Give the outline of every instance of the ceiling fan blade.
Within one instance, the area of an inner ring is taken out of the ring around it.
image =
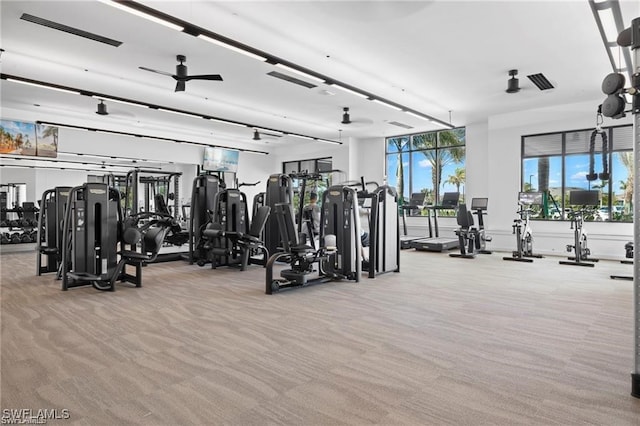
[[[208,75],[198,75],[188,76],[181,80],[187,81],[190,80],[208,80],[223,81],[223,78],[218,74],[212,74]]]
[[[158,70],[152,69],[145,67],[138,67],[139,69],[155,73],[167,76],[173,77],[175,76],[171,73]]]
[[[184,80],[178,80],[176,85],[175,92],[181,92],[185,91],[185,89],[186,85]]]

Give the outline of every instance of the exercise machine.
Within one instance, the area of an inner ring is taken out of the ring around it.
[[[542,207],[543,203],[543,192],[520,192],[518,196],[518,203],[520,207],[517,212],[518,218],[514,220],[512,227],[513,233],[516,237],[516,250],[512,252],[512,257],[504,256],[503,260],[525,262],[532,263],[534,258],[542,258],[543,256],[533,253],[533,232],[530,225],[530,220],[532,212],[532,206],[536,205]]]
[[[142,264],[153,261],[157,255],[167,232],[173,224],[173,217],[154,212],[142,212],[134,214],[124,220],[120,203],[120,192],[102,183],[85,183],[84,185],[72,188],[69,192],[62,228],[62,255],[61,268],[62,290],[66,291],[71,288],[90,285],[99,290],[106,291],[115,291],[115,281],[122,281],[131,283],[138,287],[142,285]],[[136,275],[128,275],[125,270],[126,265],[135,265]],[[135,249],[140,243],[141,252]],[[129,250],[124,244],[132,245]],[[116,249],[121,242],[121,250]]]
[[[190,241],[189,229],[183,229],[178,220],[180,211],[180,182],[181,172],[175,172],[156,170],[135,169],[128,172],[125,179],[126,183],[123,214],[129,216],[143,212],[155,212],[165,216],[171,216],[174,220],[173,226],[166,234],[162,252],[156,256],[155,262],[182,260],[190,255],[189,247],[183,252],[182,246]]]
[[[369,278],[375,278],[376,275],[388,272],[400,272],[400,250],[401,244],[400,240],[398,208],[398,197],[395,188],[386,185],[378,186],[375,182],[376,188],[370,191],[366,189],[365,178],[361,178],[362,189],[357,194],[360,208],[367,212],[368,226],[361,225],[364,230],[368,229],[368,261],[367,270]]]
[[[190,264],[207,259],[207,252],[203,248],[202,233],[205,227],[211,220],[211,213],[216,209],[215,202],[217,194],[222,190],[226,188],[225,182],[219,176],[211,174],[202,174],[194,178],[193,182],[191,198],[189,210],[189,252],[188,259]]]
[[[468,211],[465,204],[459,204],[456,217],[459,228],[454,232],[458,237],[460,253],[452,253],[448,255],[452,257],[469,258],[475,258],[477,251],[476,245],[479,238],[478,228],[474,228],[474,222],[472,213]]]
[[[459,240],[448,237],[439,237],[438,211],[443,210],[455,210],[459,202],[460,192],[446,192],[443,196],[441,204],[438,205],[426,206],[428,214],[427,216],[428,220],[429,237],[417,239],[410,242],[411,247],[417,250],[424,251],[432,251],[441,252],[458,248]],[[433,228],[432,226],[431,215],[433,212]]]
[[[40,212],[38,219],[36,242],[36,275],[39,276],[44,273],[54,272],[58,272],[61,265],[62,257],[62,227],[66,205],[71,187],[55,187],[44,192],[40,201]],[[43,266],[43,256],[45,261]]]
[[[478,217],[478,224],[476,230],[475,249],[476,253],[483,254],[491,254],[492,252],[487,249],[486,243],[492,241],[492,237],[487,235],[484,224],[484,219],[488,206],[488,198],[472,198],[471,207],[472,213]]]
[[[599,202],[599,192],[596,190],[575,190],[570,192],[570,204],[583,206],[577,210],[573,210],[568,214],[571,221],[571,228],[574,232],[574,244],[565,246],[568,252],[574,251],[574,256],[568,258],[568,261],[560,261],[559,263],[563,265],[568,265],[592,267],[600,259],[590,258],[590,249],[588,248],[587,233],[584,227],[584,218]]]
[[[401,249],[408,249],[412,248],[410,243],[414,240],[420,239],[425,237],[413,236],[407,235],[407,226],[406,221],[407,211],[410,216],[412,212],[419,211],[421,212],[424,208],[425,193],[412,193],[408,204],[401,206],[402,213],[403,235],[400,235]]]
[[[466,204],[459,204],[456,216],[457,223],[460,227],[455,232],[458,238],[460,253],[454,253],[450,254],[451,257],[474,258],[476,254],[491,254],[491,251],[487,250],[486,243],[493,239],[486,235],[484,224],[484,216],[488,206],[488,198],[472,198],[471,209],[467,211]],[[473,214],[478,216],[478,225],[474,226]]]
[[[625,244],[625,255],[626,259],[619,262],[623,264],[633,265],[634,251],[634,246],[633,242],[629,242]],[[617,279],[633,281],[633,276],[625,275],[610,275],[610,279]],[[631,260],[625,260],[627,259],[633,259]]]
[[[361,252],[360,227],[357,192],[347,185],[333,185],[323,193],[321,218],[320,239],[322,246],[317,250],[301,241],[294,222],[294,213],[291,203],[276,203],[276,218],[279,224],[284,251],[271,255],[267,263],[265,289],[266,294],[272,294],[281,290],[337,280],[351,280],[359,283],[361,272]],[[291,268],[280,271],[280,278],[273,278],[273,270],[275,263],[281,260],[287,260]]]
[[[236,188],[228,188],[218,192],[214,198],[214,207],[211,220],[202,231],[201,246],[197,248],[207,254],[196,262],[200,266],[204,266],[207,261],[211,263],[212,269],[222,266],[239,266],[241,271],[245,270],[248,264],[258,264],[265,266],[270,254],[263,243],[262,236],[271,209],[268,205],[258,207],[251,223],[249,219],[247,202],[245,194]],[[256,259],[255,254],[261,255]]]
[[[285,174],[273,174],[268,177],[264,199],[264,205],[269,206],[271,210],[264,229],[264,241],[266,249],[271,255],[283,249],[278,221],[275,214],[276,210],[275,205],[279,203],[283,203],[292,204],[294,199],[292,181],[291,177]]]

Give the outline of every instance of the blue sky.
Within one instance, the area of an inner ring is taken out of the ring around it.
[[[420,152],[413,152],[413,168],[412,172],[413,188],[413,192],[420,192],[421,189],[432,189],[432,166],[428,159]],[[398,162],[398,154],[387,155],[387,180],[390,185],[397,186],[397,181],[396,173]],[[409,153],[403,153],[404,176],[405,184],[404,193],[405,197],[409,197]],[[455,174],[455,168],[464,167],[464,163],[458,164],[453,163],[444,167],[442,173],[442,181],[446,181],[449,176]],[[452,192],[456,191],[455,185],[448,184],[444,184],[440,186],[441,194],[445,192]],[[462,185],[460,192],[465,191]]]
[[[1,120],[0,123],[5,131],[11,134],[15,137],[18,133],[22,133],[24,136],[28,136],[29,140],[33,143],[35,142],[35,124],[16,121],[5,120]]]

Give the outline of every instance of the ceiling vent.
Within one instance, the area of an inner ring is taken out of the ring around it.
[[[413,129],[413,127],[409,125],[395,121],[390,121],[389,124],[406,129]]]
[[[527,77],[531,81],[541,90],[546,90],[554,88],[554,87],[548,79],[541,73],[537,73],[537,74],[528,75]]]
[[[272,71],[268,73],[267,74],[267,75],[284,80],[285,81],[302,86],[306,88],[311,89],[317,87],[317,86],[313,84],[296,78],[276,71]]]
[[[122,43],[122,42],[105,37],[85,31],[59,23],[35,16],[29,14],[23,13],[20,19],[57,30],[95,41],[113,46],[118,48]]]

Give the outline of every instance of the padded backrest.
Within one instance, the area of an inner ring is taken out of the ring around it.
[[[457,219],[457,224],[462,228],[468,229],[474,225],[473,216],[471,212],[466,209],[466,204],[461,204],[458,206]]]
[[[156,194],[154,199],[155,201],[155,206],[156,212],[161,213],[168,215],[170,215],[170,213],[166,203],[163,196],[160,194]]]
[[[254,237],[259,237],[263,231],[272,208],[268,206],[260,206],[257,210],[252,222],[249,234]]]
[[[276,215],[279,227],[280,234],[285,252],[291,252],[290,247],[299,245],[299,240],[293,217],[294,217],[292,204],[286,203],[275,203]]]
[[[147,253],[151,253],[154,255],[156,255],[162,246],[164,239],[169,228],[166,226],[153,226],[148,229],[144,235],[144,249]]]
[[[134,227],[128,227],[124,230],[123,235],[123,239],[124,243],[129,244],[131,245],[136,244],[140,241],[141,237],[141,235],[138,229]]]

